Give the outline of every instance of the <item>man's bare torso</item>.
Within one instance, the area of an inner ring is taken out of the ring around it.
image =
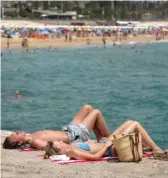
[[[32,140],[41,139],[39,140],[48,141],[57,141],[61,140],[65,142],[68,142],[68,135],[65,131],[61,131],[45,130],[41,130],[43,131],[38,131],[31,134]]]

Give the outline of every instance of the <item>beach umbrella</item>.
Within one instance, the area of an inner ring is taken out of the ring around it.
[[[128,33],[128,28],[124,28],[126,29],[123,29],[123,33],[124,32]]]
[[[88,28],[87,31],[92,31],[92,29],[90,28]]]
[[[14,35],[14,32],[10,31],[8,31],[7,34],[10,35]]]
[[[21,31],[21,33],[25,33],[29,31],[28,30],[27,28],[22,28]]]
[[[55,29],[51,29],[52,32],[57,32],[59,30]]]
[[[50,33],[46,30],[39,32],[44,35],[48,35]]]
[[[102,32],[101,29],[96,29],[96,33],[99,34],[103,33]]]
[[[42,13],[41,17],[47,17],[49,15],[43,14]]]

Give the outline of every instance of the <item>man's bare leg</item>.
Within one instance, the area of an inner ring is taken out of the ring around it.
[[[102,138],[102,135],[98,128],[95,126],[93,128],[94,133],[96,137],[97,141],[99,141],[104,138],[103,136]],[[107,137],[105,137],[105,138],[106,138]]]
[[[122,133],[127,134],[130,132],[134,132],[137,131],[141,133],[142,137],[142,142],[144,142],[144,144],[154,151],[157,152],[163,152],[163,150],[155,144],[148,134],[147,132],[142,126],[139,122],[135,121],[126,129],[124,129],[126,130]]]
[[[118,128],[112,133],[115,135],[119,135],[123,133],[124,131],[125,133],[125,130],[135,121],[129,120],[127,121]]]
[[[75,116],[72,121],[73,124],[80,124],[83,120],[93,109],[90,105],[84,105]]]
[[[102,114],[99,110],[95,109],[91,111],[84,119],[81,123],[82,124],[87,128],[90,133],[94,128],[94,131],[96,127],[96,132],[95,134],[97,138],[98,141],[101,137],[108,137],[110,135],[110,131],[109,131],[105,121]]]

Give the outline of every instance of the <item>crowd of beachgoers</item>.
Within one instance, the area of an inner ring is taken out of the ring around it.
[[[3,24],[1,27],[1,36],[4,37],[9,37],[15,36],[33,38],[59,38],[64,35],[66,39],[72,35],[73,35],[77,37],[84,37],[93,36],[91,37],[98,36],[109,36],[107,37],[116,36],[121,36],[125,37],[131,34],[131,35],[135,36],[138,35],[147,34],[151,35],[155,34],[156,36],[161,35],[163,36],[168,34],[168,26],[150,26],[146,27],[138,26],[140,27],[114,26],[64,26],[50,26],[28,27],[25,26],[21,27],[14,27],[16,26],[10,27],[5,27]]]
[[[72,26],[58,25],[60,26],[50,25],[51,26],[43,25],[34,26],[26,25],[7,25],[1,24],[1,38],[7,38],[6,46],[8,49],[10,46],[10,39],[22,38],[21,45],[23,47],[28,47],[28,38],[31,39],[52,39],[50,40],[57,39],[64,39],[64,41],[68,41],[71,42],[78,39],[85,39],[85,43],[87,44],[91,44],[91,39],[94,38],[98,37],[100,39],[101,43],[106,44],[108,38],[113,38],[112,41],[115,44],[117,41],[121,43],[128,39],[130,37],[144,36],[148,35],[149,36],[153,36],[155,40],[164,40],[168,35],[168,25],[156,25],[148,26],[150,25],[142,26],[144,25],[134,26]],[[5,46],[2,45],[2,48],[6,47]]]

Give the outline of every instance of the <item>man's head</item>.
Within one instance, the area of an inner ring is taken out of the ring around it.
[[[3,148],[8,149],[15,149],[17,148],[24,143],[25,137],[25,133],[23,132],[15,132],[10,135],[11,136],[6,137],[6,138],[3,144]]]

